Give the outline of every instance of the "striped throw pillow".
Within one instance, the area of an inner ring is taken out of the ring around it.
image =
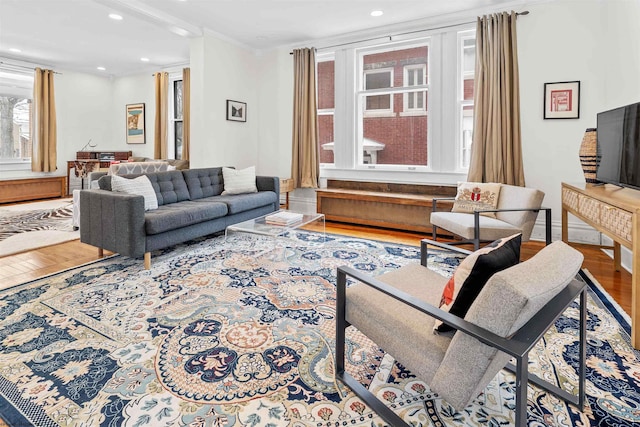
[[[257,193],[255,167],[252,166],[241,170],[224,167],[222,169],[224,185],[224,190],[221,195],[227,195],[249,193]]]

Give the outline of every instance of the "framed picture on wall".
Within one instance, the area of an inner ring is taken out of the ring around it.
[[[129,144],[144,144],[146,136],[145,127],[145,103],[140,103],[136,104],[126,104],[126,142]]]
[[[226,111],[227,109],[226,118],[227,120],[232,121],[246,122],[246,116],[247,104],[244,102],[235,101],[231,100],[226,101],[227,106]]]
[[[544,119],[575,119],[579,118],[580,97],[580,81],[570,81],[566,82],[544,83]]]

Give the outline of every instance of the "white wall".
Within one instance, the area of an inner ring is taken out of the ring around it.
[[[290,50],[284,48],[268,52],[258,57],[258,69],[261,70],[259,79],[258,94],[259,123],[258,132],[258,169],[265,175],[273,175],[287,178],[291,176],[291,167],[292,151],[291,146],[293,103],[293,62]]]
[[[552,208],[554,227],[554,238],[559,238],[561,206],[560,182],[585,182],[579,159],[579,149],[585,129],[596,125],[596,113],[602,110],[603,89],[603,76],[606,72],[602,54],[604,32],[601,24],[602,2],[586,0],[581,2],[563,1],[540,4],[528,8],[531,13],[518,19],[518,49],[520,73],[522,134],[523,154],[526,185],[545,191],[544,205]],[[544,83],[580,80],[580,119],[543,119]]]
[[[258,82],[260,75],[257,65],[257,57],[253,51],[206,33],[203,37],[193,40],[191,44],[191,57],[190,64],[192,77],[191,86],[191,139],[190,164],[192,168],[215,166],[234,166],[239,169],[251,166],[258,166],[258,128],[260,113],[258,106]],[[246,122],[226,121],[226,100],[233,100],[247,103]],[[256,173],[262,173],[259,166]]]
[[[154,158],[154,138],[155,104],[154,79],[150,73],[118,78],[113,80],[111,94],[113,107],[110,113],[110,121],[112,129],[111,141],[102,148],[117,151],[132,151],[132,156]],[[126,144],[126,104],[145,103],[145,144]]]
[[[112,138],[112,132],[111,117],[113,109],[111,94],[111,81],[107,78],[61,70],[60,69],[54,78],[54,90],[56,107],[57,127],[57,171],[49,173],[34,173],[29,170],[16,171],[0,170],[0,179],[19,178],[39,176],[49,176],[66,175],[67,161],[75,159],[75,153],[83,148],[90,138],[93,143],[104,147]]]
[[[596,114],[601,111],[640,100],[640,25],[640,2],[623,0],[557,0],[550,2],[532,2],[524,5],[518,10],[530,10],[530,15],[519,17],[517,27],[520,76],[522,140],[526,186],[540,188],[546,194],[544,205],[553,209],[554,240],[560,238],[561,182],[585,182],[579,160],[579,149],[585,129],[596,126]],[[291,106],[293,79],[291,60],[288,56],[288,50],[281,49],[264,55],[259,61],[262,71],[259,88],[261,115],[259,134],[261,146],[268,147],[269,152],[261,156],[261,161],[278,162],[277,174],[289,177],[291,136]],[[543,120],[543,98],[544,82],[581,81],[580,119]],[[570,239],[598,243],[600,235],[575,218],[570,217]],[[313,204],[315,198],[314,194],[295,191],[292,203],[299,206]],[[543,237],[543,231],[537,226],[536,236]]]
[[[57,171],[45,174],[32,172],[28,170],[0,170],[0,179],[67,175],[67,161],[75,159],[77,151],[81,150],[91,138],[91,147],[85,147],[89,151],[131,151],[134,156],[153,157],[153,126],[155,110],[153,79],[150,74],[125,77],[117,79],[69,71],[61,70],[54,78],[57,124]],[[126,131],[125,112],[126,104],[143,102],[146,106],[146,144],[126,144]],[[72,175],[70,179],[71,189],[79,187],[81,182]]]

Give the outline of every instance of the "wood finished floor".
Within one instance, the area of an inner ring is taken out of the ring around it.
[[[98,259],[97,248],[81,243],[78,240],[0,258],[0,290],[50,274],[84,264]],[[583,268],[587,269],[603,287],[627,313],[631,314],[631,274],[626,271],[616,272],[614,268],[613,260],[596,246],[576,244],[571,244],[585,255]],[[338,223],[327,222],[326,227],[327,233],[347,235],[409,245],[419,245],[420,240],[428,236],[416,233]],[[543,242],[526,242],[522,248],[522,259],[528,259],[543,247]],[[105,250],[105,255],[111,254]]]

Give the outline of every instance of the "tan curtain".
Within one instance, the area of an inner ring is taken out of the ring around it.
[[[306,48],[293,50],[294,64],[294,91],[292,147],[292,176],[295,188],[318,188],[319,170],[319,155],[316,96],[316,78],[315,49]]]
[[[54,71],[35,68],[32,112],[31,125],[32,151],[32,171],[43,172],[54,172],[57,168],[57,132],[54,87]]]
[[[190,142],[190,68],[184,68],[183,71],[183,135],[181,159],[185,160],[189,160]]]
[[[522,157],[521,140],[518,61],[517,54],[516,21],[517,13],[504,13],[478,18],[476,34],[476,46],[474,131],[468,180],[476,182],[495,182],[521,186],[525,185]]]
[[[155,98],[156,108],[154,134],[154,159],[166,159],[168,150],[168,94],[169,74],[166,72],[159,72],[154,74],[155,82]]]

